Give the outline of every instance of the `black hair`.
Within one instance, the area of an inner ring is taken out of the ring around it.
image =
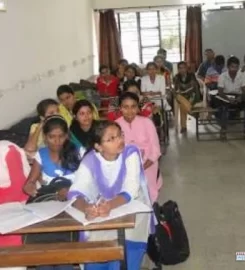
[[[157,66],[155,62],[148,62],[146,66],[146,70],[147,70],[151,67],[149,66],[155,66],[153,67],[157,69]]]
[[[209,52],[214,53],[213,49],[209,48],[205,49],[205,52],[208,53]]]
[[[107,128],[112,126],[117,127],[121,132],[121,128],[119,124],[113,121],[105,120],[101,120],[103,121],[99,121],[94,131],[93,138],[93,147],[97,142],[97,144],[101,144],[103,137]]]
[[[182,64],[183,65],[187,66],[187,63],[184,61],[180,61],[177,65],[178,70]]]
[[[128,66],[128,60],[124,59],[120,59],[118,63],[118,65],[120,65],[124,63],[126,63]]]
[[[121,106],[124,100],[129,99],[134,100],[138,105],[139,103],[139,99],[138,95],[137,95],[134,93],[128,92],[124,92],[119,98],[119,106]]]
[[[131,65],[127,65],[125,68],[125,72],[131,69],[131,71],[132,69],[135,74],[136,77],[137,71],[135,67],[136,66]]]
[[[105,65],[101,65],[99,68],[99,73],[103,72],[102,71],[102,70],[107,69],[109,70],[109,66]]]
[[[227,63],[227,67],[231,66],[233,64],[240,65],[240,61],[237,57],[233,56],[232,55],[229,59],[228,57]]]
[[[222,55],[217,55],[215,58],[215,64],[219,66],[221,66],[225,65],[225,57]]]
[[[158,60],[156,59],[160,59],[159,58],[163,61],[164,61],[164,59],[162,55],[156,55],[153,59],[154,62]]]
[[[134,80],[130,80],[126,81],[123,85],[123,92],[124,92],[128,91],[129,87],[137,87],[140,93],[141,91],[141,89],[139,83]]]
[[[56,93],[57,95],[57,97],[60,97],[62,94],[66,93],[74,95],[74,92],[72,88],[68,85],[63,85],[59,86]]]
[[[64,142],[64,144],[59,154],[60,155],[61,165],[63,168],[68,170],[75,171],[78,169],[81,160],[79,152],[75,145],[68,139]],[[51,117],[47,117],[44,123],[43,127],[43,131],[44,135],[46,135],[56,128],[60,128],[63,132],[67,134],[69,133],[69,129],[67,124],[65,120],[60,116],[49,116]]]
[[[58,102],[56,100],[52,99],[45,99],[41,101],[40,101],[37,106],[36,108],[38,115],[44,117],[49,106],[53,105],[57,105],[58,107]]]
[[[157,54],[161,55],[162,54],[166,54],[167,52],[165,49],[161,48],[157,51]]]
[[[94,109],[92,103],[85,99],[84,100],[80,100],[76,102],[72,110],[73,114],[73,115],[77,115],[77,114],[82,107],[89,107],[92,111],[93,113],[94,111]]]

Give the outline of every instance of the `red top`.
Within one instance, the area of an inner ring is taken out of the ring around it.
[[[99,93],[101,96],[105,96],[114,97],[118,95],[118,93],[119,79],[116,77],[112,75],[109,75],[105,81],[105,78],[101,76],[98,77],[97,82],[97,89]]]
[[[11,182],[11,186],[6,188],[0,188],[0,204],[11,202],[25,202],[28,197],[23,192],[23,186],[26,181],[26,177],[25,177],[23,168],[23,164],[20,153],[12,144],[9,148],[10,149],[5,158],[6,163],[8,168],[7,168]],[[22,237],[19,235],[0,235],[0,247],[11,246],[17,246],[22,244]],[[0,171],[4,168],[0,167]]]
[[[141,102],[140,107],[139,115],[142,116],[151,118],[153,113],[153,108],[154,106],[152,102],[148,101],[147,102],[146,99]],[[118,107],[113,107],[115,108],[111,108],[111,109],[107,114],[107,119],[111,121],[115,121],[116,120],[122,116],[122,114]]]

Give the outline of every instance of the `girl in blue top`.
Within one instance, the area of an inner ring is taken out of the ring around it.
[[[81,155],[83,155],[83,148],[79,149],[74,144],[69,141],[69,130],[66,121],[60,116],[49,116],[45,121],[43,127],[43,131],[46,147],[40,149],[36,154],[32,168],[25,185],[24,190],[28,195],[33,196],[37,195],[38,182],[42,185],[48,185],[54,178],[59,177],[65,177],[73,182],[74,176],[75,171],[77,170],[80,163]]]
[[[42,185],[47,185],[55,178],[60,176],[68,179],[73,182],[74,176],[75,171],[77,170],[80,163],[80,156],[79,149],[73,144],[69,140],[69,130],[66,121],[60,116],[51,116],[45,120],[43,127],[43,131],[46,147],[40,149],[36,154],[32,168],[25,185],[24,190],[28,195],[33,196],[37,195],[38,182]],[[59,265],[55,266],[42,266],[36,268],[39,270],[73,270],[73,265]],[[66,194],[58,194],[61,196],[66,197]]]

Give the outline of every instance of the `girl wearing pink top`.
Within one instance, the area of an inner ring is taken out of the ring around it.
[[[121,127],[125,137],[125,144],[135,144],[141,151],[144,167],[145,173],[147,180],[148,184],[148,188],[152,202],[156,201],[158,197],[159,189],[161,188],[162,182],[161,174],[159,174],[159,163],[158,161],[161,155],[159,140],[155,127],[151,119],[144,117],[138,115],[139,107],[139,99],[137,95],[133,93],[127,92],[120,97],[119,101],[119,105],[121,110],[122,116],[118,119],[116,121]]]

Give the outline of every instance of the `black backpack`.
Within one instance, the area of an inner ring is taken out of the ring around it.
[[[72,232],[65,232],[49,233],[27,234],[23,236],[23,243],[26,244],[50,243],[78,242],[79,238],[79,232],[74,232],[70,231]],[[60,191],[65,188],[69,188],[71,186],[71,182],[70,180],[63,177],[57,177],[52,180],[50,184],[46,186],[42,186],[38,191],[38,194],[34,197],[30,197],[28,201],[27,200],[27,204],[32,203],[55,200],[60,200],[57,195],[59,191]]]
[[[154,210],[158,223],[156,226],[156,230],[154,235],[150,235],[148,239],[148,243],[147,252],[150,259],[154,262],[157,267],[156,269],[162,269],[161,266],[162,264],[167,265],[174,265],[186,261],[190,254],[190,251],[188,238],[184,224],[176,202],[172,201],[169,201],[161,206],[156,202],[153,206]]]

